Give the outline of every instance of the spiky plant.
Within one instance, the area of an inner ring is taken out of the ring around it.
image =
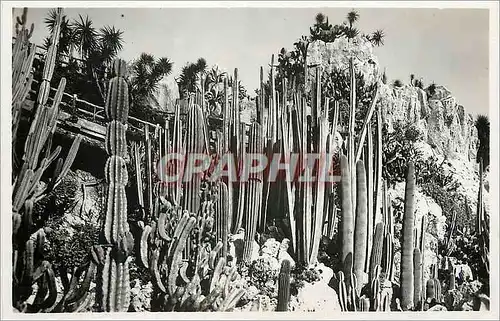
[[[370,35],[370,40],[374,45],[379,46],[384,45],[384,41],[383,40],[385,36],[385,35],[382,29],[379,29],[372,33],[371,37]]]

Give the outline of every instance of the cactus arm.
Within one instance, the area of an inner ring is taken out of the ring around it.
[[[48,296],[39,307],[45,312],[51,312],[52,310],[55,306],[57,298],[57,290],[55,276],[54,272],[52,268],[48,268],[46,272],[47,278],[48,287],[48,291],[49,295]]]
[[[171,297],[176,289],[176,282],[178,271],[179,270],[182,256],[182,252],[186,245],[189,234],[196,223],[196,218],[194,217],[189,218],[189,219],[180,235],[172,255],[172,261],[168,278],[168,292]]]
[[[168,293],[163,283],[158,266],[159,260],[159,251],[160,250],[156,249],[151,252],[151,260],[150,265],[151,273],[155,282],[155,283],[160,291],[164,293]]]
[[[143,230],[141,236],[139,247],[139,258],[140,262],[145,268],[149,268],[148,257],[148,242],[151,231],[151,226],[147,225],[145,225]]]
[[[222,303],[222,309],[219,311],[227,311],[232,310],[243,296],[245,294],[245,290],[241,288],[239,289],[234,289],[230,294]]]

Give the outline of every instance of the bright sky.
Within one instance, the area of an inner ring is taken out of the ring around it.
[[[122,8],[66,8],[65,13],[71,18],[77,18],[78,14],[89,15],[97,28],[110,24],[124,31],[124,48],[120,56],[127,60],[135,59],[142,51],[158,56],[168,57],[174,64],[173,75],[177,77],[182,67],[188,62],[193,62],[204,56],[209,66],[217,64],[220,68],[231,71],[237,66],[242,83],[252,95],[259,82],[259,67],[269,65],[271,55],[283,47],[292,48],[295,41],[303,35],[307,35],[317,13],[321,11],[329,17],[330,24],[342,23],[350,8],[146,8],[130,9]],[[448,88],[462,105],[471,113],[488,113],[489,90],[489,15],[487,9],[465,9],[363,8],[358,10],[360,17],[358,24],[360,30],[367,33],[382,28],[386,34],[385,45],[375,50],[382,68],[386,68],[389,80],[400,79],[407,83],[412,72],[426,84],[435,82]],[[35,23],[34,41],[40,44],[48,32],[43,21],[49,9],[31,8],[28,14],[28,20]]]

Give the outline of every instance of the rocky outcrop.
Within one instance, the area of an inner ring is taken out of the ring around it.
[[[426,142],[439,154],[451,159],[463,159],[469,161],[475,161],[478,142],[477,132],[472,115],[467,113],[462,105],[457,104],[456,100],[444,86],[436,86],[435,92],[430,96],[423,90],[417,87],[407,85],[400,87],[396,87],[389,85],[381,85],[380,105],[383,119],[391,130],[396,122],[403,124],[414,124],[421,132]]]
[[[426,91],[410,85],[406,85],[399,87],[381,83],[380,94],[378,103],[381,109],[383,121],[392,129],[395,123],[414,124],[420,129],[427,143],[443,156],[454,159],[458,158],[470,161],[475,161],[478,142],[477,132],[472,115],[466,112],[464,106],[460,105],[446,87],[437,84],[429,97]],[[381,69],[373,52],[373,45],[365,38],[360,36],[350,40],[344,37],[338,39],[331,43],[316,41],[308,46],[307,61],[309,66],[321,66],[323,72],[328,74],[335,69],[348,72],[349,61],[352,57],[355,71],[363,75],[366,85],[370,85],[381,80]],[[315,68],[309,68],[309,79],[314,79]]]
[[[307,59],[308,66],[321,66],[322,70],[328,74],[336,69],[347,70],[349,64],[349,60],[352,56],[355,70],[363,75],[364,79],[367,84],[371,84],[377,81],[381,76],[377,58],[373,53],[373,47],[371,43],[361,36],[350,40],[345,37],[338,38],[335,42],[327,43],[320,41],[314,41],[308,46]],[[309,69],[310,79],[314,79],[314,69]]]
[[[292,297],[290,304],[290,311],[299,312],[313,312],[324,313],[341,312],[341,309],[337,293],[333,288],[328,285],[333,275],[333,270],[323,264],[320,264],[313,268],[319,272],[320,279],[316,282],[312,283],[305,283],[303,287],[299,289],[296,297]]]

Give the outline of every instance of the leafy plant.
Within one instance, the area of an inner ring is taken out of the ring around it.
[[[162,78],[170,74],[172,70],[173,64],[168,58],[164,57],[156,59],[153,55],[146,53],[142,53],[137,59],[132,62],[129,69],[130,71],[128,80],[130,84],[130,94],[132,98],[133,107],[132,110],[141,108],[145,105],[151,105],[149,101],[155,101],[153,94],[158,90],[159,83]]]
[[[395,87],[399,87],[397,88],[402,87],[403,87],[403,84],[401,80],[397,79],[395,81],[394,79],[393,86]]]
[[[479,141],[479,145],[477,153],[477,163],[482,159],[483,163],[483,168],[487,168],[490,162],[490,152],[489,148],[490,138],[490,123],[487,115],[478,115],[475,122],[475,126],[477,130],[478,134]]]
[[[76,268],[81,266],[86,262],[89,250],[93,245],[97,244],[99,235],[99,230],[97,227],[90,224],[76,224],[71,227],[71,231],[66,227],[60,226],[56,228],[47,230],[47,240],[49,245],[47,251],[47,259],[52,262],[52,264],[55,270],[60,270],[61,268],[68,271],[72,271]]]
[[[206,60],[203,58],[199,58],[196,63],[189,63],[183,67],[180,75],[177,80],[176,79],[179,89],[179,94],[181,99],[186,98],[189,93],[195,93],[197,90],[196,84],[199,79],[199,73],[204,72],[207,66]]]

